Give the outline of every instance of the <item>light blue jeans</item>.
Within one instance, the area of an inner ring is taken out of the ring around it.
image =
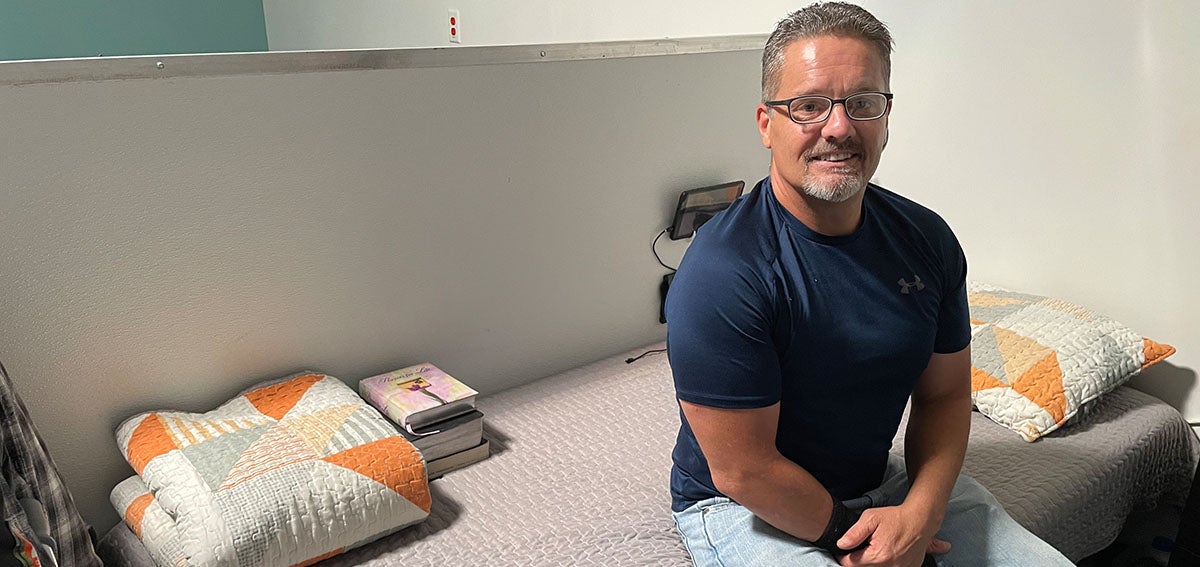
[[[717,497],[699,502],[685,510],[674,514],[676,525],[696,567],[782,566],[795,567],[836,567],[837,563],[828,552],[770,526],[745,508],[727,498]],[[936,537],[952,544],[950,552],[934,557],[938,566],[948,567],[1049,567],[1073,565],[1067,558],[1014,521],[986,489],[966,475],[960,475],[953,489],[943,524]],[[847,502],[848,507],[858,509],[877,506],[894,506],[903,503],[909,487],[903,459],[893,454],[889,460],[883,484],[863,497]]]

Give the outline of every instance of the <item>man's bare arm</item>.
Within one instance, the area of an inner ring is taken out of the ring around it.
[[[775,444],[779,415],[779,404],[757,409],[724,409],[698,405],[679,400],[684,414],[708,462],[715,488],[776,528],[805,540],[814,541],[820,537],[828,524],[833,508],[831,495],[811,474],[779,453]]]
[[[906,466],[911,486],[905,504],[922,510],[929,521],[930,535],[940,527],[951,492],[962,467],[970,429],[971,398],[970,393],[970,346],[952,354],[933,354],[927,368],[915,385],[905,441]]]

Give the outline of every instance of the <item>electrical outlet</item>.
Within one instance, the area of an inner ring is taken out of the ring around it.
[[[451,43],[461,43],[461,20],[459,10],[455,9],[448,9],[448,38]]]

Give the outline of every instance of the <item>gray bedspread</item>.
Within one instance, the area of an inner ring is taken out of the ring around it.
[[[320,563],[324,565],[472,565],[527,567],[545,565],[690,565],[688,555],[675,533],[669,510],[668,476],[671,451],[679,422],[670,372],[664,355],[653,355],[629,365],[623,362],[628,353],[478,400],[494,450],[491,458],[432,482],[433,510],[427,521],[372,544]],[[1032,444],[975,412],[965,470],[994,492],[1015,518],[1076,561],[1112,543],[1129,512],[1165,498],[1183,502],[1197,455],[1196,437],[1178,412],[1154,397],[1123,387],[1101,399],[1085,418]],[[137,564],[137,541],[122,524],[107,535],[103,551],[116,564]]]

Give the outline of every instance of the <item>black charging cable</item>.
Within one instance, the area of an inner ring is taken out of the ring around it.
[[[664,229],[655,238],[652,243],[652,251],[655,257],[659,264],[673,272],[677,271],[677,268],[665,264],[659,255],[656,248],[657,243],[659,240],[669,229]]]
[[[637,356],[628,358],[625,361],[628,365],[648,355],[660,353],[666,353],[666,348],[660,349],[648,350]]]

